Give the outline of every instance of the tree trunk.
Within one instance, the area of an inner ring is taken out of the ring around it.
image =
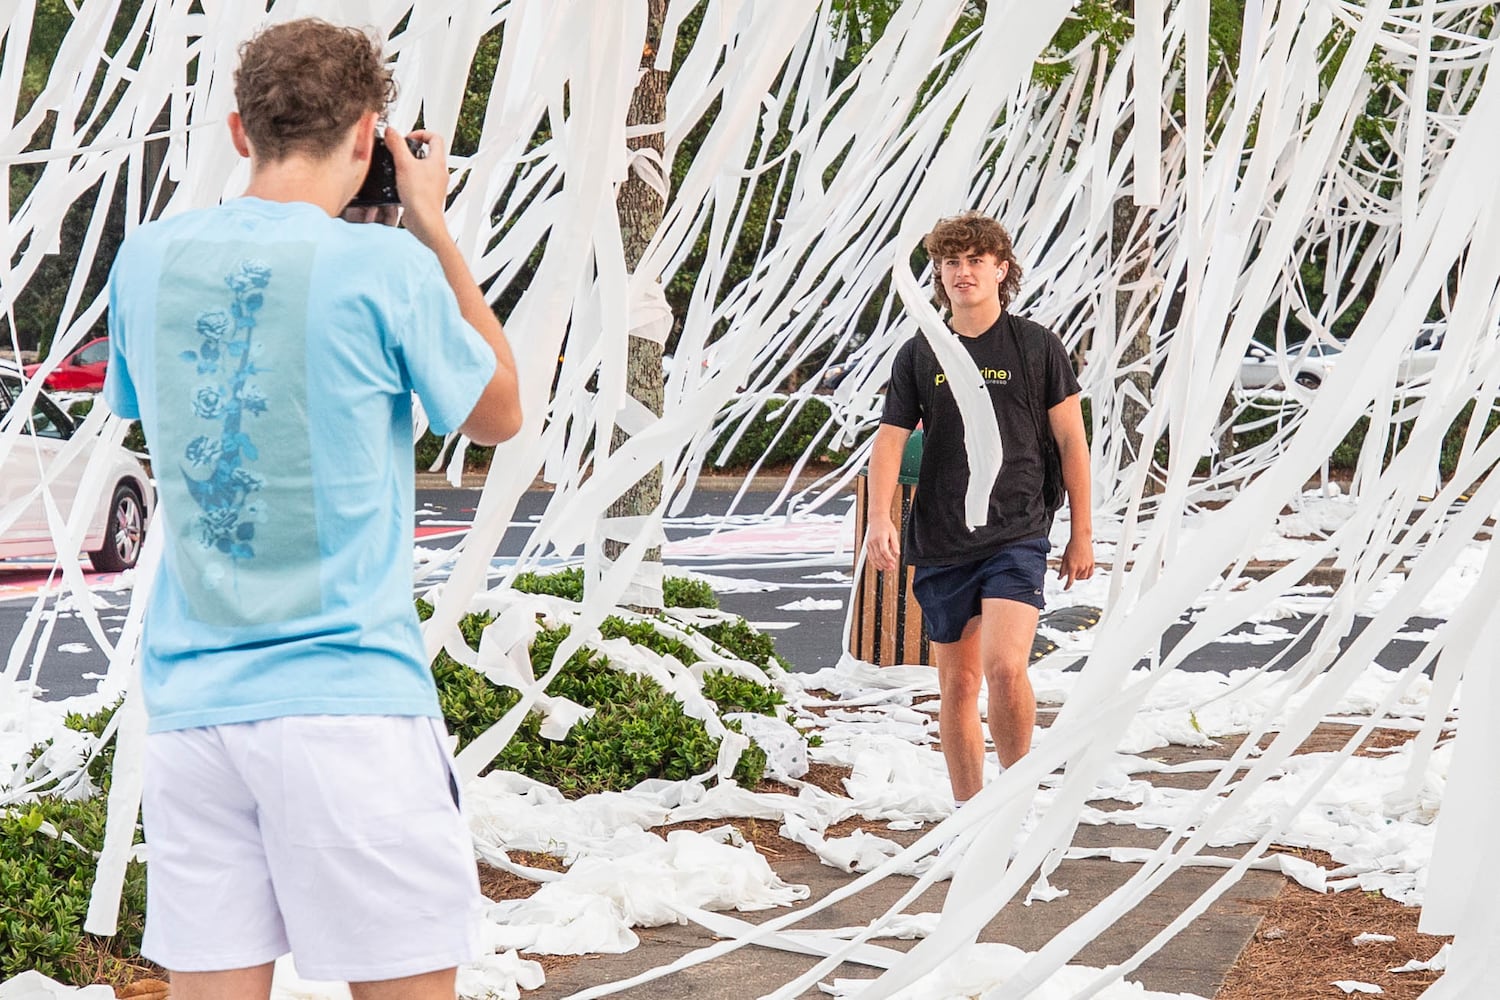
[[[1148,250],[1137,251],[1121,273],[1115,297],[1115,316],[1117,337],[1125,337],[1131,317],[1130,301],[1146,277],[1150,258]],[[1130,395],[1122,391],[1119,418],[1129,453],[1144,460],[1149,460],[1150,456],[1142,456],[1143,441],[1142,426],[1148,409]],[[1138,208],[1132,197],[1119,197],[1113,204],[1111,242],[1115,260],[1121,260],[1131,253],[1128,236],[1137,216]],[[1120,364],[1122,369],[1130,369],[1150,353],[1149,323],[1141,323],[1122,353]],[[1150,370],[1134,370],[1120,377],[1116,388],[1123,391],[1123,382],[1130,381],[1143,399],[1151,400],[1153,376]]]
[[[633,273],[663,218],[665,203],[659,193],[632,171],[617,193],[617,209],[627,270]],[[642,73],[632,98],[627,125],[664,123],[669,74],[654,68],[669,0],[649,0],[648,29],[641,60]],[[627,393],[659,417],[663,408],[663,388],[662,345],[633,335],[628,342]],[[608,518],[640,517],[652,512],[661,502],[663,469],[659,465],[628,490],[608,509]],[[660,132],[626,140],[630,149],[652,148],[660,154],[664,149],[664,135]],[[604,552],[608,560],[617,559],[628,543],[606,538]],[[611,452],[619,448],[630,436],[616,426],[611,444]],[[645,554],[645,562],[660,564],[660,547],[654,547]],[[631,602],[633,610],[650,612],[662,609]]]

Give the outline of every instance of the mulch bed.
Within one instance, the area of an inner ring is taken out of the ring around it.
[[[1306,1000],[1347,995],[1332,983],[1349,980],[1379,985],[1392,1000],[1415,1000],[1441,975],[1433,972],[1393,973],[1386,971],[1414,959],[1429,960],[1449,938],[1417,933],[1421,908],[1405,906],[1380,894],[1355,889],[1319,895],[1288,879],[1278,896],[1266,902],[1242,904],[1262,917],[1259,929],[1230,972],[1215,1000]],[[1358,729],[1353,724],[1323,723],[1298,747],[1297,753],[1338,752]],[[1377,728],[1362,742],[1355,755],[1380,756],[1380,750],[1402,746],[1416,735],[1407,731]],[[1339,867],[1328,854],[1318,851],[1281,847],[1280,852],[1301,856],[1325,868]],[[1396,941],[1353,944],[1354,937],[1366,933],[1392,935]]]
[[[1429,960],[1449,938],[1417,933],[1421,909],[1405,906],[1378,893],[1353,889],[1326,895],[1317,894],[1288,880],[1278,897],[1261,904],[1246,904],[1262,916],[1261,926],[1225,980],[1215,1000],[1307,1000],[1324,997],[1346,996],[1333,982],[1351,980],[1379,985],[1391,1000],[1415,1000],[1440,976],[1436,972],[1391,973],[1386,971],[1414,959]],[[1280,848],[1327,867],[1335,864],[1322,852]],[[1355,945],[1352,938],[1364,933],[1392,935],[1397,941]]]
[[[1359,724],[1329,723],[1325,722],[1312,732],[1297,749],[1296,753],[1339,752],[1355,734]],[[1397,729],[1374,728],[1354,752],[1358,756],[1386,756],[1381,751],[1402,747],[1415,736],[1415,732]],[[1260,742],[1263,747],[1268,747],[1275,734],[1271,734]]]
[[[481,892],[488,898],[494,900],[514,900],[528,898],[541,888],[542,883],[535,882],[523,877],[491,866],[483,862],[478,862]],[[524,866],[558,872],[565,871],[566,867],[561,859],[549,854],[525,851],[513,850],[507,852],[512,862]]]

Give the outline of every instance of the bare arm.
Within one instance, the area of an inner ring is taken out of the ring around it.
[[[1079,394],[1073,394],[1047,410],[1050,427],[1059,450],[1063,481],[1068,500],[1071,528],[1071,534],[1059,565],[1058,576],[1066,581],[1065,590],[1076,580],[1086,580],[1092,576],[1094,568],[1089,450],[1083,422]]]
[[[894,504],[904,449],[912,431],[905,428],[882,423],[878,429],[873,443],[869,469],[868,492],[868,526],[866,543],[869,563],[879,570],[894,571],[899,567],[900,547],[899,529],[891,515]]]
[[[434,133],[416,130],[410,136],[428,145],[428,154],[423,160],[414,157],[397,131],[387,126],[384,138],[394,157],[406,228],[436,254],[447,282],[456,297],[461,315],[488,342],[496,357],[496,368],[475,406],[459,430],[478,445],[498,444],[520,431],[522,419],[516,364],[501,324],[491,310],[449,232],[443,216],[448,179],[442,138]]]

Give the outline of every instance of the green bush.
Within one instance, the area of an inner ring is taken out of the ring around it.
[[[434,434],[429,430],[416,440],[414,448],[415,470],[424,472],[430,469],[442,449],[443,439]],[[482,472],[488,469],[494,453],[494,447],[481,447],[471,443],[464,453],[464,470],[468,472]]]
[[[581,566],[548,573],[522,572],[512,582],[513,589],[523,592],[557,597],[577,602],[582,601],[584,593],[584,575]]]
[[[64,718],[64,726],[74,731],[88,733],[97,738],[101,736],[119,707],[123,702],[123,696],[113,704],[89,716],[71,713]],[[96,788],[107,794],[111,783],[115,744],[114,739],[100,748],[88,766],[88,776]],[[50,739],[44,743],[33,747],[29,756],[29,762],[34,763],[49,749],[54,741]],[[39,789],[42,793],[52,791],[55,787],[55,783]]]
[[[134,861],[128,865],[123,894],[120,933],[112,938],[96,938],[83,932],[98,850],[102,849],[114,752],[113,740],[97,753],[88,768],[89,777],[102,792],[84,800],[66,801],[52,793],[0,810],[0,961],[0,980],[30,969],[73,985],[88,985],[101,976],[110,980],[128,978],[120,969],[138,959],[145,904],[144,865]],[[119,706],[118,702],[92,715],[70,714],[63,720],[66,728],[100,737]],[[32,749],[30,760],[35,761],[50,747],[51,740]],[[82,848],[62,838],[70,835]]]
[[[133,452],[140,453],[146,453],[148,448],[141,423],[137,421],[132,421],[122,442],[123,447]],[[76,421],[81,422],[93,408],[97,397],[75,399],[68,407],[67,413]]]
[[[791,665],[777,653],[773,639],[767,634],[759,632],[742,618],[700,627],[698,631],[707,636],[719,645],[740,659],[764,668],[773,660],[784,669],[791,670]]]
[[[1462,447],[1464,437],[1474,416],[1474,405],[1472,401],[1466,406],[1445,437],[1440,458],[1440,471],[1444,477],[1452,476],[1456,470],[1459,453]],[[1480,440],[1485,440],[1500,427],[1500,409],[1491,409],[1487,415]]]
[[[46,796],[32,802],[13,806],[0,813],[0,946],[0,981],[30,969],[72,985],[86,985],[99,979],[122,979],[115,971],[138,957],[145,910],[145,876],[143,864],[132,861],[127,867],[123,893],[120,932],[114,938],[97,938],[83,933],[96,862],[94,853],[103,847],[107,799],[101,795],[87,800],[70,802]],[[77,840],[81,847],[44,831],[44,823]]]
[[[781,398],[768,399],[763,408],[750,416],[738,418],[721,432],[708,453],[708,464],[716,466],[721,452],[743,423],[746,430],[727,457],[724,466],[732,470],[746,470],[764,456],[763,465],[775,467],[792,464],[815,445],[814,461],[837,465],[847,460],[858,441],[848,450],[829,447],[830,434],[824,432],[832,410],[823,398],[812,396],[802,400],[790,427],[777,438],[786,420],[788,400]],[[415,444],[415,466],[421,472],[431,467],[441,448],[442,440],[428,431]],[[485,471],[493,455],[493,448],[480,448],[472,445],[465,451],[465,471]],[[875,430],[871,426],[862,433],[860,440]]]
[[[1329,456],[1329,467],[1335,470],[1352,471],[1356,468],[1370,431],[1370,417],[1359,417]],[[1451,477],[1456,471],[1458,455],[1469,425],[1474,417],[1474,404],[1469,402],[1445,433],[1439,457],[1439,472],[1444,479]],[[1235,433],[1237,450],[1245,450],[1269,441],[1277,430],[1273,421],[1249,430]],[[1253,424],[1275,415],[1274,402],[1261,406],[1249,406],[1239,418],[1241,424]],[[1397,450],[1405,447],[1410,438],[1412,422],[1405,422],[1392,435]],[[1481,440],[1500,428],[1500,410],[1491,410],[1487,415]],[[1388,467],[1391,456],[1388,442],[1387,454],[1382,457],[1381,468]]]
[[[777,653],[772,637],[758,631],[741,617],[695,629],[738,658],[762,667],[772,660],[789,671],[791,665]],[[531,572],[519,574],[511,586],[523,592],[550,595],[581,602],[583,595],[583,573],[581,568],[573,568],[542,574]],[[707,582],[668,576],[663,583],[664,606],[717,609],[720,604]],[[689,665],[699,658],[685,646],[675,643],[670,650],[661,645],[667,641],[656,629],[646,626],[627,628],[621,619],[610,617],[601,626],[601,633],[606,639],[624,635],[661,653],[670,653]],[[478,632],[471,636],[465,635],[477,649]]]
[[[102,736],[105,729],[124,700],[122,695],[113,705],[91,715],[85,716],[78,713],[71,713],[64,718],[65,727],[75,731],[88,733],[97,738]],[[107,795],[111,784],[116,741],[112,739],[101,747],[88,767],[88,775],[93,783],[103,794]]]
[[[650,777],[679,781],[711,769],[717,757],[718,741],[709,736],[702,722],[685,715],[681,703],[653,680],[614,669],[605,653],[585,649],[574,654],[548,688],[548,693],[596,710],[592,717],[575,725],[563,741],[551,741],[540,736],[541,716],[531,711],[490,767],[512,770],[553,785],[569,795],[627,789]],[[519,692],[495,684],[441,652],[433,665],[443,715],[464,747],[519,702]],[[705,677],[705,694],[719,704],[720,712],[747,711],[773,712],[783,699],[779,691],[716,670]],[[603,638],[624,638],[690,665],[700,659],[686,644],[657,630],[650,622],[628,622],[613,615],[600,624]],[[548,670],[569,629],[565,626],[540,631],[529,650],[537,676]],[[735,771],[735,779],[748,787],[757,784],[764,775],[765,754],[753,744],[743,755]],[[471,646],[477,648],[479,635],[492,616],[466,615],[459,628]]]
[[[677,576],[666,576],[663,581],[663,605],[669,608],[718,609],[720,605],[712,588],[706,581]]]
[[[747,712],[775,716],[777,706],[784,704],[784,697],[779,691],[735,674],[722,671],[709,671],[704,674],[702,682],[704,695],[715,703],[721,713]]]
[[[1242,452],[1267,443],[1276,435],[1278,429],[1275,418],[1281,404],[1273,399],[1258,400],[1246,407],[1236,418],[1234,437],[1236,452]],[[1360,417],[1330,454],[1328,464],[1331,470],[1351,472],[1356,468],[1370,429],[1370,418]],[[1439,472],[1444,479],[1454,476],[1458,455],[1474,413],[1474,404],[1469,402],[1447,431],[1442,443],[1439,459]],[[1492,409],[1487,415],[1481,440],[1500,428],[1500,409]],[[1397,449],[1405,446],[1410,437],[1411,423],[1407,421],[1393,433]],[[1082,405],[1086,430],[1091,440],[1090,400],[1084,397]],[[1164,443],[1157,447],[1157,462],[1165,462],[1168,454]],[[1389,465],[1390,453],[1382,458],[1382,469]],[[1294,419],[1294,413],[1287,412],[1284,422]],[[1207,471],[1200,463],[1200,472]]]
[[[846,460],[849,452],[828,448],[825,427],[831,414],[830,406],[822,398],[810,397],[801,401],[791,425],[783,433],[789,401],[777,398],[767,400],[764,408],[748,417],[737,420],[722,432],[708,453],[708,463],[718,464],[722,450],[742,425],[745,431],[722,464],[730,469],[746,469],[762,459],[762,465],[775,466],[793,463],[816,444],[815,460],[838,464]]]
[[[582,601],[584,593],[583,568],[574,567],[547,573],[525,572],[518,575],[512,583],[513,589],[527,593],[548,595],[578,602]],[[663,605],[669,608],[719,608],[718,601],[709,584],[685,577],[667,576],[663,581]]]

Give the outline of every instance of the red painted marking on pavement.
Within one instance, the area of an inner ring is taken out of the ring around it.
[[[459,536],[467,533],[469,526],[457,527],[449,525],[442,526],[417,526],[415,530],[415,538],[419,540]]]
[[[63,580],[60,572],[53,578],[51,563],[30,563],[16,561],[0,565],[0,601],[34,597],[41,593],[60,593],[63,589]],[[120,573],[98,573],[85,566],[84,575],[86,583],[105,585],[111,585],[118,580]]]

